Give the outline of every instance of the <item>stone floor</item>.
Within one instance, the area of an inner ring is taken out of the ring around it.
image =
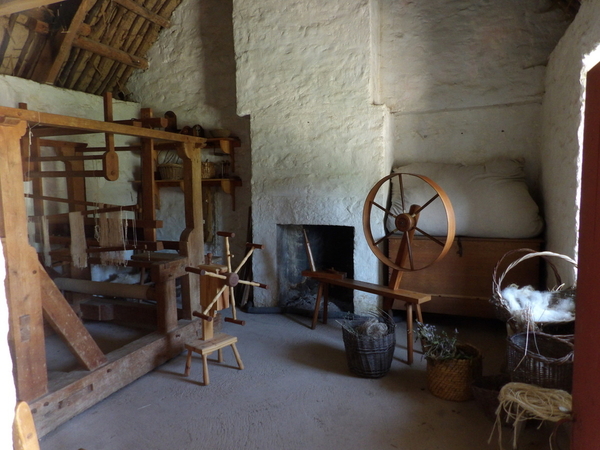
[[[245,365],[242,371],[236,369],[235,359],[229,349],[224,350],[224,364],[209,363],[211,384],[203,387],[201,360],[195,355],[190,378],[182,377],[186,356],[182,354],[62,425],[41,439],[41,450],[110,450],[231,449],[349,449],[455,450],[499,448],[497,432],[490,440],[493,424],[476,401],[454,402],[439,399],[428,392],[426,384],[426,363],[417,352],[412,366],[406,365],[406,335],[404,322],[397,325],[397,346],[390,371],[384,377],[376,379],[356,377],[348,369],[340,324],[334,320],[311,331],[309,318],[295,315],[240,313],[247,325],[225,324],[225,332],[239,337],[238,348]],[[427,320],[445,329],[457,329],[460,337],[478,347],[484,355],[484,374],[500,373],[504,363],[506,333],[502,322],[462,318],[438,317],[431,315]],[[549,449],[550,426],[527,426],[519,436],[518,449]],[[133,338],[137,332],[128,331],[122,335],[117,327],[91,324],[95,334],[104,336],[104,345]],[[48,345],[53,370],[63,370],[70,365],[69,356],[56,342]],[[502,428],[503,449],[512,449],[512,428]],[[559,437],[560,450],[568,449],[568,436],[561,430]]]

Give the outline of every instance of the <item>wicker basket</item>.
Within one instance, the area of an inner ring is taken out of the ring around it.
[[[507,307],[507,302],[502,296],[502,284],[509,271],[522,262],[532,258],[539,257],[544,258],[555,276],[556,284],[552,291],[567,291],[573,288],[563,287],[560,275],[551,258],[557,258],[568,262],[577,268],[576,262],[571,258],[565,255],[546,251],[542,252],[537,252],[531,249],[523,248],[510,251],[503,255],[494,267],[492,278],[492,297],[490,301],[495,310],[497,317],[507,323],[511,334],[522,332],[533,329],[533,331],[557,329],[561,330],[560,334],[567,334],[564,330],[573,328],[573,321],[555,322],[537,322],[526,324],[514,317]],[[525,255],[520,257],[508,265],[503,273],[499,274],[499,268],[506,259],[519,253],[525,253]]]
[[[519,333],[509,337],[507,354],[508,360],[508,368],[512,381],[533,384],[543,388],[558,389],[570,392],[572,388],[573,360],[574,358],[573,345],[567,338],[539,333]]]
[[[164,163],[157,166],[160,176],[162,180],[181,180],[183,177],[183,165],[179,164],[169,163]]]
[[[364,335],[360,335],[353,330],[358,326],[365,322],[365,320],[359,320],[349,321],[342,326],[343,340],[346,352],[348,366],[351,372],[359,376],[367,378],[379,378],[385,375],[390,369],[396,344],[395,325],[392,319],[388,318],[384,320],[388,328],[388,334],[380,338],[375,338]]]
[[[458,344],[463,352],[472,356],[470,359],[454,359],[438,360],[431,358],[427,358],[427,386],[429,391],[435,396],[446,400],[457,401],[466,401],[473,398],[473,394],[471,386],[474,380],[482,376],[482,357],[480,351],[476,348],[468,344]]]
[[[471,387],[474,399],[486,417],[492,421],[496,421],[496,412],[500,403],[498,398],[501,388],[510,381],[510,377],[507,375],[498,374],[500,375],[492,375],[479,377],[473,382]],[[504,419],[500,423],[508,425]]]

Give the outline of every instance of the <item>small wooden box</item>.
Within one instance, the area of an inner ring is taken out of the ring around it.
[[[493,270],[496,264],[505,253],[511,250],[525,248],[541,251],[542,239],[497,239],[457,237],[449,252],[442,260],[431,266],[420,271],[404,272],[400,285],[401,288],[431,294],[433,299],[422,306],[422,311],[427,312],[480,317],[496,317],[489,301],[492,295]],[[540,258],[533,258],[519,264],[509,271],[501,287],[505,287],[512,283],[522,286],[531,285],[539,289],[541,281]],[[418,261],[432,261],[439,254],[441,247],[430,239],[418,236],[413,239],[413,252],[418,267]],[[395,260],[401,238],[391,238],[388,253],[390,259]],[[504,263],[499,269],[499,274],[503,273],[507,265],[523,254],[519,253]]]

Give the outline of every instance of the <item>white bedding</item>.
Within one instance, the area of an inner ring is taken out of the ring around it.
[[[423,175],[437,183],[447,194],[452,204],[456,218],[456,235],[463,236],[495,238],[529,238],[538,236],[543,229],[543,220],[526,184],[522,161],[511,159],[496,159],[483,164],[475,165],[432,163],[416,163],[394,168],[394,172],[409,173]],[[447,235],[446,217],[443,206],[439,200],[426,207],[420,217],[418,227],[432,235]],[[405,205],[415,204],[422,205],[435,193],[428,185],[416,177],[404,176],[403,181]],[[392,189],[392,203],[391,210],[395,215],[403,210],[398,186],[395,182]],[[388,219],[387,225],[390,230],[394,228],[393,219]]]

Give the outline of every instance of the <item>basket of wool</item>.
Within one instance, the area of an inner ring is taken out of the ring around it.
[[[395,333],[395,324],[392,318],[385,313],[378,317],[362,318],[346,321],[342,324],[343,340],[349,369],[353,373],[364,378],[378,378],[384,376],[390,369],[396,344]]]
[[[542,331],[551,332],[548,328],[556,330],[555,334],[571,334],[575,317],[575,302],[576,288],[572,286],[565,286],[562,282],[556,266],[550,259],[557,258],[566,261],[576,268],[576,262],[568,256],[546,251],[538,252],[528,249],[519,249],[507,253],[499,260],[494,269],[493,276],[493,294],[490,300],[496,311],[499,318],[507,322],[510,334],[529,331]],[[556,286],[546,291],[540,291],[530,286],[521,287],[513,284],[506,287],[501,286],[508,272],[523,261],[537,257],[544,258],[553,272],[556,280]],[[498,268],[504,259],[513,255],[518,252],[527,253],[508,265],[505,271],[499,275]]]

